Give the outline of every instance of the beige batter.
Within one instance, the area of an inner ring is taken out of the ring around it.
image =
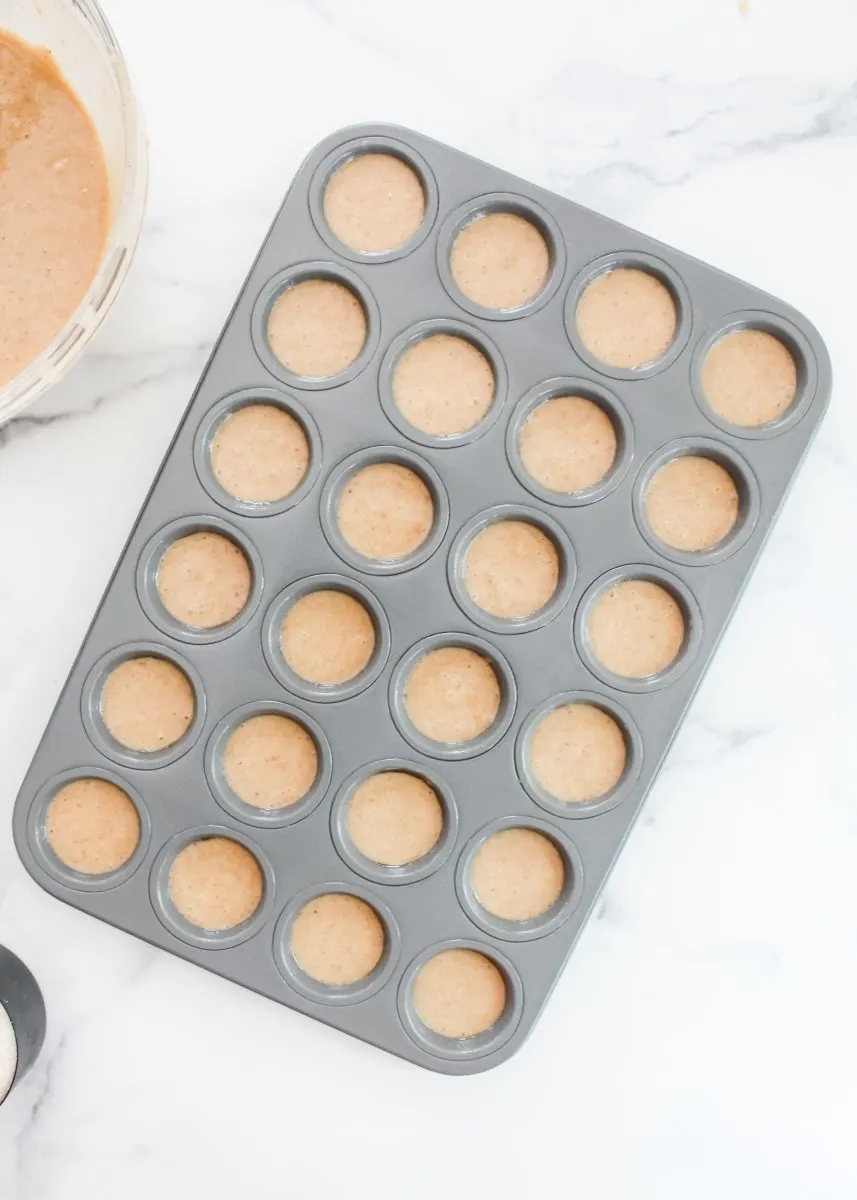
[[[353,793],[347,810],[347,829],[349,837],[358,851],[371,861],[387,866],[403,866],[425,857],[437,843],[443,830],[443,811],[435,791],[422,779],[404,771],[384,771],[371,776],[360,784]]]
[[[217,836],[191,842],[178,853],[170,869],[168,886],[171,900],[180,914],[193,925],[203,930],[223,931],[235,928],[253,916],[262,901],[264,886],[262,871],[255,857],[245,847],[229,838]]]
[[[0,389],[34,360],[60,332],[93,281],[104,250],[109,222],[108,178],[101,145],[88,115],[58,72],[50,56],[0,31],[0,315]]]
[[[568,494],[584,491],[595,486],[606,476],[614,463],[617,447],[616,433],[612,421],[599,405],[585,397],[568,395],[554,397],[540,404],[527,418],[520,433],[519,449],[524,466],[532,478],[543,487],[554,492]]]
[[[328,893],[310,900],[298,913],[291,927],[290,946],[295,960],[305,973],[321,984],[341,987],[355,984],[370,974],[380,962],[385,947],[385,934],[382,922],[372,907],[358,897],[344,893]]]
[[[494,402],[496,387],[492,368],[484,354],[468,340],[459,336],[440,333],[423,338],[409,347],[398,360],[392,377],[392,394],[396,407],[413,427],[426,434],[437,437],[459,436],[475,427],[486,415]]]
[[[777,338],[761,330],[745,329],[725,335],[708,352],[701,367],[701,385],[706,400],[713,410],[726,421],[741,427],[759,427],[780,417],[794,401],[797,389],[797,369],[790,352]]]
[[[739,497],[735,483],[728,471],[708,457],[686,454],[669,461],[655,473],[647,489],[644,505],[646,519],[654,534],[670,547],[691,553],[706,550],[720,543],[736,525],[739,513]]]
[[[651,273],[635,268],[614,268],[595,278],[586,288],[578,303],[575,317],[578,333],[585,347],[602,362],[610,366],[628,369],[639,368],[655,361],[667,351],[675,335],[677,318],[674,302],[667,287]]]
[[[271,351],[282,364],[297,375],[313,378],[330,377],[342,372],[355,361],[361,352],[367,336],[367,321],[362,305],[354,293],[344,285],[328,279],[306,279],[286,289],[276,301],[270,311],[267,330]]]
[[[679,605],[666,589],[650,581],[631,579],[614,584],[595,600],[588,616],[587,635],[592,654],[605,667],[618,675],[631,678],[642,678],[662,672],[673,663],[681,651],[685,634],[684,620]]]
[[[415,552],[430,534],[434,520],[434,507],[430,491],[416,472],[396,463],[374,463],[360,470],[349,479],[339,497],[336,510],[337,522],[342,537],[355,551],[369,559],[389,561],[403,558]]]
[[[260,714],[245,721],[230,734],[223,751],[222,765],[226,781],[234,794],[245,803],[254,807],[270,810],[288,807],[296,803],[312,788],[318,774],[318,754],[314,740],[297,721],[278,714]]]
[[[553,541],[532,523],[519,520],[502,520],[487,526],[470,543],[463,563],[463,581],[468,594],[477,606],[490,615],[503,619],[520,619],[538,613],[553,597],[559,581],[559,556]]]
[[[218,428],[212,441],[210,455],[212,471],[218,483],[228,494],[241,501],[262,504],[282,500],[297,488],[305,476],[309,460],[309,445],[303,429],[295,418],[276,405],[261,403],[242,407],[225,419]]]
[[[141,656],[125,660],[111,671],[103,686],[100,699],[100,712],[105,728],[117,742],[129,749],[140,752],[159,751],[175,744],[189,729],[195,715],[195,698],[190,682],[179,668],[165,659],[152,656]]]
[[[368,253],[382,253],[398,249],[418,231],[424,217],[425,201],[422,185],[416,173],[404,162],[394,155],[383,153],[364,153],[353,158],[337,169],[326,186],[324,197],[324,214],[328,225],[336,237],[353,250]]]
[[[45,819],[45,832],[49,845],[58,859],[68,868],[86,875],[104,875],[118,870],[132,857],[140,841],[140,822],[136,807],[123,790],[106,780],[95,778],[86,778],[73,781],[60,788],[48,806]]]
[[[627,751],[622,730],[612,716],[593,704],[578,702],[556,708],[541,719],[531,735],[528,751],[529,767],[537,783],[550,795],[561,802],[573,804],[597,800],[612,790],[622,777],[626,765]]]
[[[458,1039],[473,1037],[490,1029],[502,1015],[506,1005],[506,986],[502,973],[486,956],[473,950],[456,948],[442,951],[429,960],[417,973],[413,987],[413,1002],[418,1015],[429,1029],[447,1038]]]
[[[242,550],[229,539],[219,533],[200,531],[178,538],[167,547],[158,566],[156,580],[159,598],[165,610],[177,621],[192,628],[211,629],[219,627],[235,619],[245,606],[250,593],[252,578],[249,564]]]
[[[343,683],[356,677],[369,664],[375,649],[375,629],[370,615],[362,604],[352,596],[338,590],[318,590],[302,597],[288,609],[281,627],[280,646],[285,662],[302,679],[317,685],[330,685]]]
[[[499,713],[501,697],[499,681],[491,664],[480,653],[461,647],[447,646],[430,651],[417,661],[406,681],[404,699],[407,714],[414,727],[426,737],[441,743],[456,744],[469,741],[477,737],[491,726]]]
[[[532,920],[543,915],[559,901],[565,882],[565,870],[562,856],[551,839],[532,829],[512,828],[497,832],[481,845],[474,856],[470,868],[470,882],[477,900],[487,912],[503,920],[512,921]]]
[[[508,212],[493,212],[476,218],[464,227],[454,240],[450,255],[450,269],[453,280],[464,296],[485,308],[499,310],[518,308],[532,300],[544,289],[550,269],[550,255],[546,242],[536,226],[519,215]]]

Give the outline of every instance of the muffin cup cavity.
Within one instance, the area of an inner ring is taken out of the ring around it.
[[[423,243],[433,229],[438,214],[438,188],[434,174],[425,159],[412,147],[394,138],[382,135],[369,135],[348,140],[333,150],[324,158],[314,174],[309,191],[309,204],[313,222],[319,234],[336,254],[357,263],[385,263],[407,256]],[[352,160],[366,154],[383,154],[397,158],[414,172],[422,187],[424,206],[422,221],[414,234],[399,246],[377,252],[357,250],[341,241],[329,227],[324,210],[325,192],[330,181],[338,170]]]
[[[262,633],[262,646],[265,659],[272,673],[281,685],[294,694],[305,699],[324,702],[334,702],[347,699],[363,691],[375,681],[383,670],[389,656],[391,643],[390,625],[386,614],[375,596],[361,582],[336,574],[323,574],[305,578],[290,585],[274,599],[263,620]],[[315,684],[303,678],[292,669],[284,658],[280,642],[282,624],[287,612],[296,602],[315,591],[339,591],[359,602],[371,617],[375,638],[375,645],[369,662],[356,676],[341,683]]]
[[[708,566],[728,558],[748,542],[758,521],[761,503],[759,486],[755,475],[743,457],[725,443],[705,438],[681,438],[667,444],[650,457],[641,469],[634,486],[632,501],[634,515],[640,532],[652,548],[664,557],[684,566]],[[684,456],[693,456],[709,460],[724,469],[734,483],[738,497],[738,512],[735,524],[724,537],[709,548],[696,551],[686,551],[664,542],[652,529],[646,514],[646,501],[649,488],[656,475],[664,466]]]
[[[514,675],[508,661],[497,649],[476,636],[460,633],[441,633],[426,637],[411,647],[399,661],[392,674],[389,687],[389,705],[394,722],[402,736],[420,753],[436,759],[457,760],[476,757],[495,746],[506,733],[514,717],[517,695]],[[428,737],[415,727],[408,714],[405,699],[408,678],[415,665],[428,653],[443,648],[458,648],[472,651],[488,661],[495,673],[500,691],[500,703],[498,712],[492,724],[480,734],[468,741],[452,743],[440,742]]]
[[[350,567],[374,575],[390,575],[407,571],[423,563],[435,553],[445,537],[449,521],[449,502],[446,489],[437,471],[422,457],[405,448],[393,446],[377,446],[353,453],[334,467],[322,491],[320,505],[321,527],[330,546]],[[433,520],[428,535],[413,551],[400,557],[385,559],[370,558],[363,555],[346,541],[339,527],[337,508],[344,488],[364,468],[380,464],[390,464],[402,467],[414,473],[426,487],[431,497],[433,508]]]
[[[104,655],[96,662],[85,680],[81,694],[81,717],[86,732],[94,747],[107,758],[118,764],[143,769],[157,769],[177,760],[191,748],[199,737],[205,722],[206,710],[205,693],[201,677],[189,661],[172,649],[157,643],[131,642],[115,648]],[[190,724],[184,734],[174,743],[154,751],[138,751],[125,746],[116,740],[106,727],[101,712],[101,699],[105,683],[113,670],[129,660],[149,657],[164,660],[183,673],[193,691],[194,711]]]
[[[155,626],[170,637],[191,644],[206,644],[220,641],[231,636],[247,624],[258,608],[263,588],[263,569],[260,555],[248,538],[233,525],[219,517],[202,515],[183,517],[171,522],[158,531],[146,544],[139,558],[136,575],[137,594],[142,608]],[[250,590],[244,605],[234,618],[214,627],[197,627],[180,622],[165,608],[158,591],[158,572],[165,553],[182,538],[199,533],[209,533],[226,539],[241,551],[249,569],[250,577]]]
[[[285,982],[304,997],[323,1005],[348,1005],[360,1002],[375,994],[388,982],[396,968],[400,953],[401,937],[397,923],[391,910],[376,894],[361,886],[349,883],[331,882],[311,886],[303,890],[292,898],[278,919],[274,930],[273,949],[276,965]],[[296,918],[303,908],[314,899],[329,894],[339,894],[356,897],[371,908],[380,921],[384,932],[384,947],[380,960],[369,974],[353,983],[341,986],[322,983],[311,976],[298,964],[291,947],[291,931]]]
[[[589,818],[614,808],[621,803],[633,792],[641,772],[644,754],[642,738],[636,725],[627,711],[614,700],[598,693],[584,690],[556,694],[540,705],[525,718],[518,735],[515,748],[516,771],[520,782],[534,802],[552,815],[567,819]],[[618,780],[607,792],[590,800],[566,802],[552,795],[538,780],[533,771],[530,759],[532,737],[542,720],[556,710],[575,704],[587,705],[598,709],[614,720],[622,735],[625,749],[624,768]]]
[[[61,772],[41,787],[33,799],[27,818],[27,835],[30,848],[42,870],[68,888],[83,892],[97,892],[110,890],[126,882],[138,869],[146,857],[151,838],[152,824],[149,812],[137,789],[112,771],[99,767],[85,765]],[[121,790],[133,804],[139,821],[139,840],[131,856],[118,869],[102,874],[90,874],[75,870],[58,858],[50,844],[46,828],[47,813],[52,800],[66,785],[85,780],[102,780]]]
[[[298,400],[279,390],[271,388],[249,388],[230,394],[212,406],[200,422],[194,442],[193,454],[196,473],[204,489],[218,505],[240,516],[262,517],[274,515],[287,511],[300,503],[311,490],[319,474],[322,460],[322,445],[317,425],[307,410]],[[309,458],[304,476],[291,492],[277,500],[256,502],[243,500],[226,491],[216,478],[211,461],[212,444],[219,430],[228,419],[243,409],[258,405],[273,407],[293,418],[302,430],[307,442]]]
[[[437,244],[437,269],[444,287],[451,298],[458,306],[473,315],[487,320],[504,321],[519,319],[537,311],[548,303],[561,285],[566,265],[565,241],[559,226],[547,210],[531,199],[509,192],[495,192],[476,197],[455,209],[441,227]],[[545,242],[549,260],[547,277],[541,289],[530,299],[514,307],[504,308],[490,308],[475,302],[464,295],[454,280],[450,265],[450,255],[457,236],[476,219],[498,213],[508,213],[521,218],[533,225]]]
[[[476,624],[493,633],[502,634],[522,633],[541,627],[554,620],[568,603],[576,577],[576,564],[573,548],[565,532],[553,518],[535,509],[513,504],[501,504],[485,510],[469,520],[455,537],[449,552],[447,571],[449,585],[454,598],[464,614]],[[514,521],[531,525],[549,539],[558,556],[559,574],[556,589],[548,601],[537,611],[528,616],[506,619],[495,616],[481,608],[473,599],[467,589],[465,581],[466,560],[468,551],[475,538],[487,528],[503,521]]]
[[[288,386],[313,391],[334,388],[354,378],[364,370],[376,351],[380,337],[380,313],[377,303],[367,285],[349,268],[324,261],[310,261],[293,266],[278,273],[264,285],[255,303],[251,319],[251,338],[257,354],[263,365],[272,376]],[[366,323],[366,332],[363,346],[353,361],[334,374],[322,376],[302,375],[292,370],[277,358],[269,344],[268,323],[273,307],[287,289],[308,280],[323,280],[338,284],[350,291],[360,303]]]
[[[302,820],[315,810],[324,798],[329,788],[333,769],[331,748],[322,727],[307,714],[290,705],[275,700],[261,700],[241,706],[230,713],[216,726],[206,746],[204,764],[206,779],[217,803],[232,817],[260,828],[277,828],[290,825]],[[283,717],[298,724],[311,737],[317,756],[317,771],[315,779],[308,791],[291,804],[276,808],[264,808],[245,802],[230,787],[224,768],[223,753],[231,735],[246,722],[256,717],[269,715]]]
[[[330,827],[335,847],[345,863],[359,874],[376,883],[395,885],[415,882],[432,874],[447,861],[455,844],[458,831],[458,811],[451,788],[436,770],[422,763],[400,758],[390,758],[369,763],[351,774],[340,787],[331,810]],[[435,793],[441,807],[443,824],[439,838],[426,855],[409,863],[398,866],[385,865],[366,857],[353,842],[348,829],[349,806],[357,789],[371,777],[382,772],[401,772],[423,780]]]
[[[705,417],[720,430],[732,436],[753,441],[769,439],[785,433],[799,423],[810,408],[818,390],[819,373],[815,355],[806,336],[791,322],[781,316],[760,310],[743,310],[732,314],[703,334],[694,350],[690,366],[691,386],[696,403]],[[793,359],[796,371],[796,387],[794,399],[778,417],[764,424],[755,426],[739,425],[726,420],[712,409],[704,393],[701,376],[704,361],[710,350],[727,335],[745,330],[756,330],[769,335],[781,342]]]
[[[407,967],[398,988],[398,1013],[405,1031],[419,1048],[440,1059],[464,1061],[479,1059],[496,1052],[510,1040],[519,1026],[524,1006],[524,990],[520,975],[508,957],[496,948],[475,940],[458,938],[437,943],[423,950]],[[505,1007],[498,1020],[485,1031],[470,1037],[456,1039],[439,1034],[425,1024],[415,1006],[413,995],[414,982],[420,969],[439,953],[459,949],[472,951],[486,957],[502,975],[506,991]]]
[[[589,587],[579,602],[574,619],[574,637],[578,652],[587,667],[598,679],[617,690],[635,693],[645,693],[658,690],[676,681],[692,663],[702,638],[702,614],[691,590],[677,577],[651,565],[639,564],[618,567],[604,574]],[[654,584],[668,593],[678,606],[684,623],[683,641],[675,659],[663,669],[653,674],[640,677],[621,675],[603,665],[595,656],[590,646],[587,625],[595,602],[613,586],[627,581],[639,581]]]
[[[212,824],[185,830],[171,838],[162,848],[153,862],[149,880],[149,893],[153,908],[162,925],[173,935],[186,944],[208,950],[226,949],[245,941],[257,934],[269,919],[275,902],[275,877],[269,862],[259,846],[243,833],[232,828]],[[191,923],[177,909],[170,894],[169,877],[174,862],[180,852],[193,843],[211,838],[222,838],[237,843],[254,857],[262,874],[263,888],[261,901],[253,914],[239,925],[222,931],[206,930]]]
[[[573,280],[566,295],[564,315],[566,332],[576,354],[590,367],[602,375],[621,380],[648,378],[661,372],[674,362],[687,344],[692,329],[692,305],[688,291],[677,272],[659,257],[639,251],[617,251],[602,256],[587,265]],[[676,320],[673,336],[665,352],[652,361],[638,367],[623,367],[610,365],[593,354],[582,340],[577,327],[577,309],[581,298],[589,285],[605,274],[616,269],[638,270],[652,276],[665,287],[673,302]]]

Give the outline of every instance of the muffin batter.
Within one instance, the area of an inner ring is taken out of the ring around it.
[[[726,335],[713,345],[706,355],[701,368],[701,386],[706,400],[715,413],[728,422],[741,427],[759,427],[775,420],[783,414],[794,401],[797,390],[797,369],[791,354],[779,339],[761,330],[744,329]]]
[[[293,416],[276,405],[260,403],[242,406],[221,423],[212,439],[210,461],[215,479],[228,494],[241,501],[260,504],[280,501],[292,493],[300,484],[306,473],[309,461],[309,445],[303,428]]]
[[[437,437],[451,437],[460,435],[475,427],[486,415],[494,402],[496,387],[492,367],[483,353],[464,337],[439,332],[413,343],[399,358],[392,377],[392,392],[394,403],[403,416],[413,427],[426,434]]]
[[[388,561],[403,558],[415,552],[430,534],[434,520],[434,506],[429,489],[416,472],[398,464],[381,462],[369,465],[355,473],[344,486],[337,502],[336,513],[339,530],[345,541],[358,553],[369,559]]]
[[[473,740],[488,729],[496,719],[500,709],[501,694],[499,681],[491,664],[481,654],[463,647],[445,646],[430,651],[420,658],[410,672],[405,685],[404,702],[407,714],[414,727],[426,737],[441,743],[456,744]]]
[[[506,985],[502,974],[489,958],[473,950],[457,948],[442,951],[429,960],[417,973],[413,986],[413,1002],[418,1016],[429,1029],[447,1038],[458,1039],[473,1037],[491,1028],[502,1015],[506,1005]]]
[[[485,308],[496,310],[514,309],[530,302],[544,289],[550,269],[550,254],[543,236],[535,225],[519,215],[509,212],[491,212],[471,220],[456,236],[450,255],[450,271],[454,282],[465,297]]]
[[[45,835],[54,854],[67,868],[87,875],[98,876],[118,871],[132,856],[140,842],[140,822],[136,807],[124,791],[114,784],[99,778],[84,778],[65,784],[52,798],[45,815]]]
[[[156,578],[158,595],[165,611],[177,621],[191,628],[211,629],[226,625],[240,614],[248,600],[252,581],[250,566],[242,550],[227,537],[215,532],[201,531],[178,538],[168,546],[159,563]]]
[[[231,733],[224,747],[222,763],[225,779],[234,794],[246,804],[262,809],[271,810],[288,807],[296,803],[312,788],[318,774],[318,755],[315,743],[309,734],[297,721],[278,714],[268,713],[248,718]]]
[[[477,606],[490,615],[503,619],[518,619],[528,617],[540,611],[553,597],[559,581],[559,556],[553,541],[533,524],[520,520],[501,520],[487,526],[471,542],[466,552],[463,567],[463,581],[468,594]]]
[[[109,188],[104,156],[95,128],[78,100],[58,72],[50,55],[0,31],[0,298],[0,389],[32,362],[60,332],[85,294],[97,272],[105,245],[109,221]]]
[[[660,468],[649,483],[644,502],[645,517],[653,533],[669,546],[682,551],[695,552],[709,549],[725,539],[737,522],[739,513],[739,500],[737,488],[729,472],[718,463],[706,457],[688,454],[673,459]]]
[[[434,789],[418,776],[402,771],[384,771],[371,776],[356,788],[349,803],[346,820],[348,835],[358,851],[371,861],[387,866],[400,866],[414,862],[426,856],[438,842],[443,828],[443,810]]]
[[[560,897],[565,883],[565,870],[562,856],[551,839],[532,829],[511,828],[499,831],[485,841],[474,855],[470,868],[470,881],[475,897],[488,913],[506,921],[525,921],[540,917],[556,904]]]
[[[382,253],[398,249],[416,234],[422,222],[425,210],[425,201],[422,185],[415,171],[399,158],[393,154],[372,152],[358,155],[337,169],[326,186],[323,205],[325,218],[330,229],[338,239],[353,250],[368,253]]]
[[[597,800],[611,791],[620,781],[626,766],[627,750],[623,732],[613,717],[594,704],[578,702],[556,708],[540,720],[531,735],[528,750],[529,768],[536,782],[551,796],[561,802],[572,804]]]
[[[611,419],[599,405],[586,397],[568,395],[551,397],[533,410],[521,428],[519,450],[525,468],[536,483],[553,492],[567,494],[577,493],[594,487],[607,475],[614,463],[617,449],[617,436]]]
[[[221,932],[235,928],[252,917],[262,901],[264,886],[262,871],[255,857],[244,846],[229,838],[217,836],[191,842],[178,853],[170,869],[168,886],[170,897],[177,910],[189,923],[203,930]]]
[[[367,320],[361,302],[347,286],[329,279],[306,279],[287,288],[274,303],[269,314],[267,330],[271,351],[285,367],[298,375],[311,378],[326,378],[342,372],[356,360],[361,352],[367,336]]]
[[[345,893],[329,893],[315,897],[305,905],[296,916],[291,928],[290,943],[292,954],[302,970],[313,979],[328,986],[342,987],[355,984],[370,974],[381,960],[385,945],[385,934],[382,922],[372,907],[358,897]]]
[[[647,580],[628,579],[613,585],[596,599],[590,610],[587,626],[587,636],[592,654],[604,667],[618,675],[631,678],[643,678],[659,673],[671,665],[680,653],[685,637],[684,619],[679,605],[666,589]]]
[[[662,357],[669,347],[675,335],[677,320],[675,305],[669,290],[658,278],[646,271],[635,268],[613,268],[596,277],[586,288],[578,303],[575,317],[578,333],[585,347],[602,362],[613,367],[631,369],[644,367]]]
[[[162,750],[175,744],[189,729],[195,715],[195,698],[190,682],[182,671],[169,660],[152,656],[141,656],[124,660],[110,672],[103,686],[100,699],[100,712],[103,723],[109,734],[119,743],[130,750],[147,753]]]
[[[285,662],[301,678],[313,684],[322,685],[341,684],[356,677],[369,665],[375,649],[375,630],[371,616],[360,602],[345,592],[334,590],[319,590],[303,596],[289,608],[282,623],[280,645]]]

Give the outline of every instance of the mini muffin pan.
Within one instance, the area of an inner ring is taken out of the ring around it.
[[[581,931],[720,638],[824,412],[830,389],[829,359],[815,329],[787,304],[586,209],[405,129],[370,125],[331,135],[306,159],[256,259],[115,570],[17,799],[13,828],[21,860],[40,886],[65,902],[279,1002],[427,1068],[457,1074],[486,1070],[511,1055],[529,1033]],[[326,225],[322,193],[333,170],[354,155],[374,151],[398,156],[416,172],[426,197],[424,223],[406,244],[383,254],[362,254],[341,244]],[[462,336],[485,355],[494,377],[495,402],[474,429],[442,439],[413,428],[396,407],[391,381],[400,355],[432,332]],[[666,287],[676,308],[675,334],[663,357],[638,369],[602,365],[578,338],[573,317],[583,288],[601,271],[623,267],[649,271]],[[282,502],[259,506],[231,498],[214,478],[208,454],[220,421],[252,402],[275,404],[294,417],[306,433],[310,461],[302,484]],[[362,466],[393,462],[420,474],[434,501],[434,524],[419,551],[392,564],[366,562],[343,541],[336,526],[337,492]],[[309,278],[341,283],[360,301],[367,328],[364,349],[339,376],[301,378],[276,359],[267,342],[267,315],[283,289]],[[527,520],[554,542],[559,574],[554,599],[534,617],[506,621],[476,609],[461,580],[468,543],[489,521]],[[516,214],[533,223],[547,244],[550,268],[540,293],[516,309],[487,310],[459,292],[448,261],[461,226],[492,211]],[[575,701],[594,705],[618,724],[627,749],[625,770],[607,795],[566,804],[548,794],[532,774],[529,747],[540,717]],[[106,878],[78,876],[55,859],[45,833],[46,809],[60,786],[87,776],[119,784],[139,810],[141,840],[130,862]],[[775,335],[796,362],[797,393],[778,419],[763,427],[732,427],[708,407],[699,382],[703,356],[719,337],[747,328]],[[584,493],[556,494],[531,478],[518,450],[520,431],[537,405],[559,394],[588,397],[610,418],[617,441],[613,468]],[[243,550],[253,576],[249,598],[237,620],[216,629],[188,629],[166,613],[157,593],[158,558],[175,538],[198,530],[221,534]],[[653,676],[629,679],[603,667],[587,642],[587,617],[605,590],[630,578],[660,585],[678,605],[686,630],[673,665]],[[418,862],[390,868],[366,861],[348,837],[347,804],[360,781],[381,770],[407,770],[433,786],[444,815],[435,850]],[[684,452],[709,456],[735,480],[739,510],[734,530],[721,544],[698,554],[672,550],[645,525],[645,487],[659,466]],[[496,719],[470,743],[434,743],[412,724],[404,701],[409,668],[437,646],[470,649],[492,662],[500,693]],[[145,755],[118,745],[100,719],[100,690],[111,667],[137,654],[162,657],[183,670],[195,696],[195,714],[179,742]],[[223,745],[238,723],[264,713],[296,720],[314,741],[319,770],[312,790],[291,808],[266,813],[233,796],[221,762]],[[343,591],[363,603],[374,627],[375,650],[358,676],[331,688],[299,678],[284,660],[278,631],[289,607],[318,587]],[[258,909],[243,925],[220,932],[195,929],[175,909],[168,894],[169,867],[182,846],[208,836],[230,837],[258,859],[264,893]],[[506,922],[485,911],[468,880],[468,865],[486,836],[520,826],[552,838],[566,870],[566,884],[553,907],[533,920]],[[372,907],[384,927],[384,949],[373,970],[354,985],[329,986],[307,977],[290,953],[289,930],[303,904],[329,891],[356,897]],[[507,1006],[490,1028],[472,1037],[442,1036],[424,1024],[413,1000],[414,980],[432,955],[447,949],[483,953],[504,977]]]

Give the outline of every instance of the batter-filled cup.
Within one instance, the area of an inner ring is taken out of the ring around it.
[[[626,369],[640,369],[660,359],[668,350],[675,336],[678,321],[675,303],[669,289],[655,275],[641,269],[617,267],[604,272],[588,284],[577,303],[574,320],[581,342],[594,357],[610,367]]]
[[[485,418],[495,401],[496,381],[491,364],[479,348],[463,336],[437,332],[414,342],[400,356],[393,371],[391,390],[395,406],[409,424],[424,434],[437,438],[461,436],[473,429]]]
[[[596,402],[586,397],[574,395],[556,395],[539,404],[529,415],[522,426],[519,437],[519,451],[524,467],[535,482],[549,491],[564,495],[582,492],[595,487],[607,476],[614,464],[617,452],[617,436],[612,420]]]
[[[261,867],[253,854],[238,842],[224,836],[213,836],[188,843],[176,856],[169,871],[168,886],[170,898],[177,911],[193,926],[211,932],[226,932],[248,921],[260,907],[264,893],[264,879]]]
[[[700,381],[704,397],[712,410],[724,420],[739,427],[757,428],[773,422],[783,415],[795,401],[798,383],[796,363],[790,352],[778,338],[759,329],[742,329],[722,336],[707,352],[701,366]]]
[[[287,666],[303,680],[320,687],[346,683],[361,674],[371,662],[376,646],[375,626],[369,613],[361,602],[348,593],[333,589],[320,589],[303,596],[290,606],[283,619],[280,634],[280,649]]]
[[[156,584],[159,599],[164,609],[173,619],[189,628],[209,630],[226,625],[238,617],[247,603],[252,585],[252,572],[244,552],[229,538],[214,531],[199,531],[177,538],[166,548],[157,567]]]
[[[672,548],[690,553],[709,550],[727,538],[738,522],[740,507],[738,490],[730,473],[722,465],[703,455],[685,454],[672,459],[659,468],[648,484],[643,503],[645,519],[655,536]]]
[[[444,822],[443,808],[434,789],[423,778],[404,771],[383,771],[370,776],[357,786],[349,801],[346,817],[346,828],[351,842],[358,852],[371,861],[383,866],[395,867],[408,865],[422,859],[434,849],[442,835]]]
[[[497,211],[478,216],[465,225],[456,236],[451,249],[449,263],[452,279],[462,294],[474,303],[491,310],[509,310],[524,306],[534,300],[543,290],[547,282],[551,265],[550,251],[544,237],[535,224],[516,213]]]
[[[356,984],[371,974],[382,960],[386,942],[384,925],[373,908],[357,896],[335,892],[317,896],[302,907],[291,924],[290,947],[293,958],[303,972],[316,982],[333,987],[344,987]]]
[[[274,302],[268,315],[267,334],[269,346],[276,359],[289,370],[300,376],[319,379],[335,376],[347,369],[359,356],[367,339],[368,323],[362,303],[349,287],[337,281],[324,278],[307,278],[287,287]]]
[[[124,660],[109,673],[102,687],[99,704],[101,719],[107,731],[119,744],[132,751],[150,753],[166,749],[178,742],[188,731],[194,718],[196,705],[192,685],[183,671],[169,660],[155,656],[142,655]]]
[[[404,704],[408,718],[416,730],[430,740],[445,744],[461,744],[474,740],[492,726],[500,711],[502,694],[498,676],[490,662],[481,654],[471,649],[458,646],[445,646],[426,652],[412,667],[405,683]]]
[[[310,451],[307,437],[301,424],[289,413],[277,405],[266,403],[256,403],[242,406],[225,418],[218,427],[211,442],[210,461],[213,474],[220,487],[235,499],[246,503],[267,504],[284,500],[297,489],[305,477],[309,463]]]
[[[412,999],[417,1015],[428,1029],[445,1038],[457,1040],[475,1037],[491,1029],[504,1013],[507,1002],[507,991],[503,974],[487,956],[469,949],[456,948],[440,951],[419,969],[413,982]]]
[[[139,814],[132,800],[119,786],[100,778],[82,778],[67,783],[56,792],[45,811],[44,830],[47,842],[56,858],[70,870],[89,876],[107,875],[119,870],[132,858],[140,841],[141,829]]]
[[[559,552],[552,539],[532,523],[518,519],[506,519],[490,524],[475,536],[467,548],[462,569],[464,589],[475,604],[489,615],[505,620],[528,618],[539,612],[551,601],[559,584],[560,570]]]
[[[364,467],[351,476],[342,488],[336,503],[336,521],[340,534],[348,546],[367,559],[379,561],[397,561],[415,553],[431,533],[434,522],[434,504],[430,490],[417,472],[398,463],[378,462]]]
[[[592,604],[587,619],[586,634],[592,655],[603,667],[619,676],[639,679],[657,675],[669,668],[680,655],[686,636],[685,622],[680,605],[667,589],[648,580],[626,579],[614,584],[598,595]]]
[[[583,702],[574,702],[555,708],[540,719],[531,733],[527,753],[529,770],[535,782],[554,800],[570,805],[597,801],[611,792],[621,780],[626,768],[627,752],[625,737],[617,721],[597,705]]]
[[[249,718],[232,731],[223,747],[222,768],[226,783],[239,800],[255,808],[269,810],[288,808],[300,801],[312,789],[318,774],[318,751],[314,740],[302,725],[294,719],[276,713],[264,713]]]
[[[505,921],[518,922],[539,918],[555,906],[564,891],[566,873],[563,858],[552,840],[536,830],[525,828],[510,828],[498,831],[483,842],[474,855],[469,868],[469,882],[476,900],[486,912]]]
[[[349,159],[334,172],[326,185],[323,201],[324,217],[331,231],[344,244],[355,251],[373,254],[386,253],[399,249],[418,232],[425,214],[425,197],[421,181],[415,171],[399,157],[390,153],[366,152]]]

